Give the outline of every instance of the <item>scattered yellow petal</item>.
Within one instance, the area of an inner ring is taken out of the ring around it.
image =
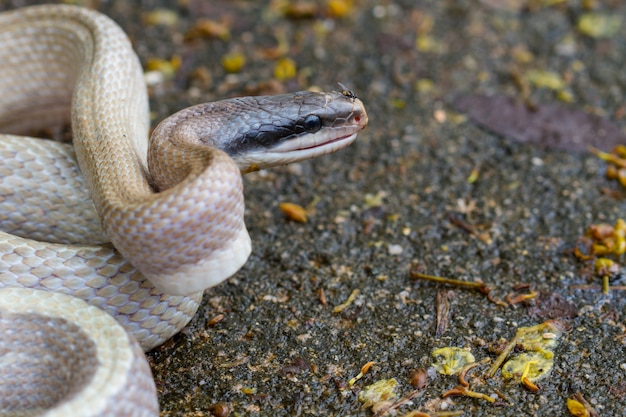
[[[160,58],[152,58],[147,61],[146,66],[146,72],[152,72],[154,71],[162,74],[163,78],[168,79],[172,78],[176,72],[179,68],[182,62],[180,56],[176,55],[169,60],[165,60]]]
[[[608,275],[609,276],[613,276],[617,274],[622,270],[619,264],[612,260],[607,258],[599,257],[601,258],[597,258],[594,264],[595,273],[600,276]]]
[[[390,101],[391,106],[395,109],[398,110],[404,109],[406,106],[406,101],[402,99],[398,98],[391,98]]]
[[[568,410],[569,410],[571,414],[577,417],[587,417],[591,416],[598,417],[599,414],[595,411],[591,405],[583,396],[581,392],[577,392],[570,397],[567,401]]]
[[[617,15],[613,15],[597,13],[586,13],[581,15],[578,21],[577,28],[583,34],[593,38],[609,38],[617,34],[621,26],[621,18]]]
[[[388,215],[387,214],[386,219],[391,222],[394,222],[398,221],[401,217],[402,216],[398,213],[392,213]]]
[[[435,87],[435,85],[433,81],[429,79],[420,79],[415,82],[415,90],[419,93],[424,94],[429,93],[434,91]]]
[[[527,64],[532,62],[534,58],[533,54],[525,46],[519,45],[512,49],[512,56],[514,60],[518,63],[523,64]]]
[[[474,356],[467,350],[457,347],[447,347],[435,349],[432,353],[432,356],[438,361],[433,363],[434,368],[441,374],[452,375],[457,373],[467,365],[475,362]]]
[[[559,74],[551,71],[535,70],[529,70],[525,75],[526,79],[532,84],[537,87],[542,88],[547,88],[553,90],[562,90],[565,86],[565,82]]]
[[[567,407],[571,414],[577,417],[587,417],[589,416],[589,412],[583,404],[576,400],[572,398],[568,398],[567,401]]]
[[[394,392],[398,384],[395,378],[385,380],[381,380],[371,385],[365,387],[358,395],[358,400],[363,403],[365,408],[374,407],[378,404],[390,402],[396,399],[398,395]]]
[[[353,9],[353,2],[350,0],[327,0],[327,6],[329,14],[333,17],[340,18],[344,17],[351,13]]]
[[[152,11],[148,12],[143,15],[143,23],[147,25],[152,25],[173,26],[177,24],[179,20],[179,16],[178,13],[172,10],[163,8],[159,8]]]
[[[281,81],[293,78],[296,76],[297,69],[296,68],[296,63],[292,59],[284,57],[278,60],[274,68],[274,77]]]
[[[539,389],[532,383],[547,376],[553,367],[554,361],[554,353],[551,351],[557,346],[558,341],[564,330],[563,325],[557,321],[550,321],[550,320],[535,326],[518,328],[515,336],[509,343],[502,353],[494,363],[488,372],[488,376],[492,377],[514,347],[521,346],[526,352],[516,356],[505,363],[502,367],[502,375],[506,378],[520,378],[520,381],[528,388],[534,391]]]
[[[245,64],[246,60],[244,54],[237,52],[229,53],[223,56],[221,62],[222,60],[222,65],[226,72],[230,73],[234,73],[238,72],[242,69]]]
[[[255,387],[243,387],[241,390],[242,393],[250,395],[253,395],[257,393],[257,388]]]
[[[467,183],[471,184],[475,183],[478,179],[479,175],[480,172],[478,168],[473,168],[468,177],[466,181],[467,181]]]
[[[573,103],[575,99],[574,100],[574,96],[572,92],[568,90],[559,90],[557,93],[557,98],[562,101],[566,103]]]
[[[387,193],[383,191],[379,191],[377,194],[366,193],[364,197],[365,203],[365,207],[363,208],[367,209],[375,207],[382,207],[384,198],[387,196]]]
[[[531,381],[536,381],[546,376],[552,368],[554,355],[551,351],[541,351],[539,352],[527,352],[518,355],[504,364],[502,368],[502,376],[507,379],[526,377]]]
[[[437,49],[438,44],[436,40],[432,36],[426,35],[421,35],[416,38],[416,48],[421,52],[431,52]]]

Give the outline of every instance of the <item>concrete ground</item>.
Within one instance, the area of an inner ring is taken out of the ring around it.
[[[626,415],[625,301],[622,290],[602,295],[589,262],[581,262],[571,254],[578,237],[593,223],[612,223],[624,212],[624,190],[604,177],[605,163],[588,153],[518,142],[472,123],[456,109],[461,94],[504,94],[539,106],[551,102],[609,119],[620,128],[625,125],[626,5],[619,1],[598,2],[354,0],[352,1],[85,1],[113,18],[128,32],[144,65],[155,67],[150,88],[155,122],[183,107],[234,95],[266,94],[315,87],[337,90],[337,80],[351,87],[366,104],[371,124],[349,149],[327,157],[246,176],[247,223],[254,246],[249,262],[234,278],[206,292],[202,307],[186,330],[148,354],[160,396],[161,416],[222,415],[216,405],[228,408],[231,416],[370,416],[376,414],[357,399],[361,390],[378,381],[396,378],[394,410],[377,409],[379,416],[417,410],[435,416],[443,410],[465,416],[568,416],[566,399],[579,392],[601,416]],[[482,365],[469,373],[470,390],[497,398],[496,402],[464,396],[441,397],[458,384],[458,377],[439,374],[433,368],[432,350],[455,346],[471,350],[477,361],[490,357],[492,362],[517,329],[557,318],[568,329],[555,344],[553,369],[534,392],[498,372],[493,378],[484,378],[489,365]],[[515,306],[490,302],[485,293],[416,279],[410,270],[464,281],[483,281],[498,301],[508,294],[536,291],[543,295]],[[306,224],[288,220],[278,207],[281,201],[315,206]],[[426,368],[426,388],[417,391],[412,370]],[[348,383],[367,362],[376,362],[353,386]],[[585,27],[589,3],[600,20]],[[5,9],[33,3],[29,1],[2,1]],[[225,72],[237,68],[237,59],[246,59],[238,73]],[[592,31],[600,27],[610,31],[599,35]],[[488,111],[498,120],[499,107]]]

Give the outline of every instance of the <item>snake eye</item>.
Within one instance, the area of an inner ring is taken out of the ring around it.
[[[307,132],[314,133],[320,130],[322,123],[320,117],[319,117],[315,115],[308,115],[304,120],[304,128]]]

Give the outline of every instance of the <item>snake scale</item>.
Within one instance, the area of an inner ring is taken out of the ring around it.
[[[241,173],[327,154],[349,145],[369,122],[362,102],[349,90],[327,93],[301,92],[272,96],[236,98],[189,107],[164,120],[154,129],[148,146],[149,129],[148,100],[141,66],[124,32],[111,19],[87,8],[49,4],[0,13],[0,137],[0,287],[0,415],[95,416],[158,416],[156,390],[143,352],[159,345],[183,328],[195,313],[205,289],[229,277],[245,263],[252,247],[243,219],[244,206]],[[53,130],[70,121],[72,128],[72,145],[19,136],[34,131]]]

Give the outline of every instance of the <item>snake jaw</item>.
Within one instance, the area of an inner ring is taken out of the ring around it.
[[[314,140],[300,141],[296,139],[269,150],[260,150],[233,157],[234,161],[240,168],[241,172],[250,172],[249,167],[253,166],[257,168],[261,167],[266,168],[293,163],[325,155],[336,152],[348,146],[356,140],[357,133],[346,135],[316,144]]]
[[[295,140],[287,146],[281,146],[268,150],[261,150],[248,152],[242,155],[234,156],[233,159],[242,172],[251,172],[250,167],[255,167],[257,171],[260,167],[267,168],[293,163],[325,155],[336,152],[348,146],[356,140],[357,133],[353,133],[348,135],[339,137],[319,144],[304,143],[300,144]]]

